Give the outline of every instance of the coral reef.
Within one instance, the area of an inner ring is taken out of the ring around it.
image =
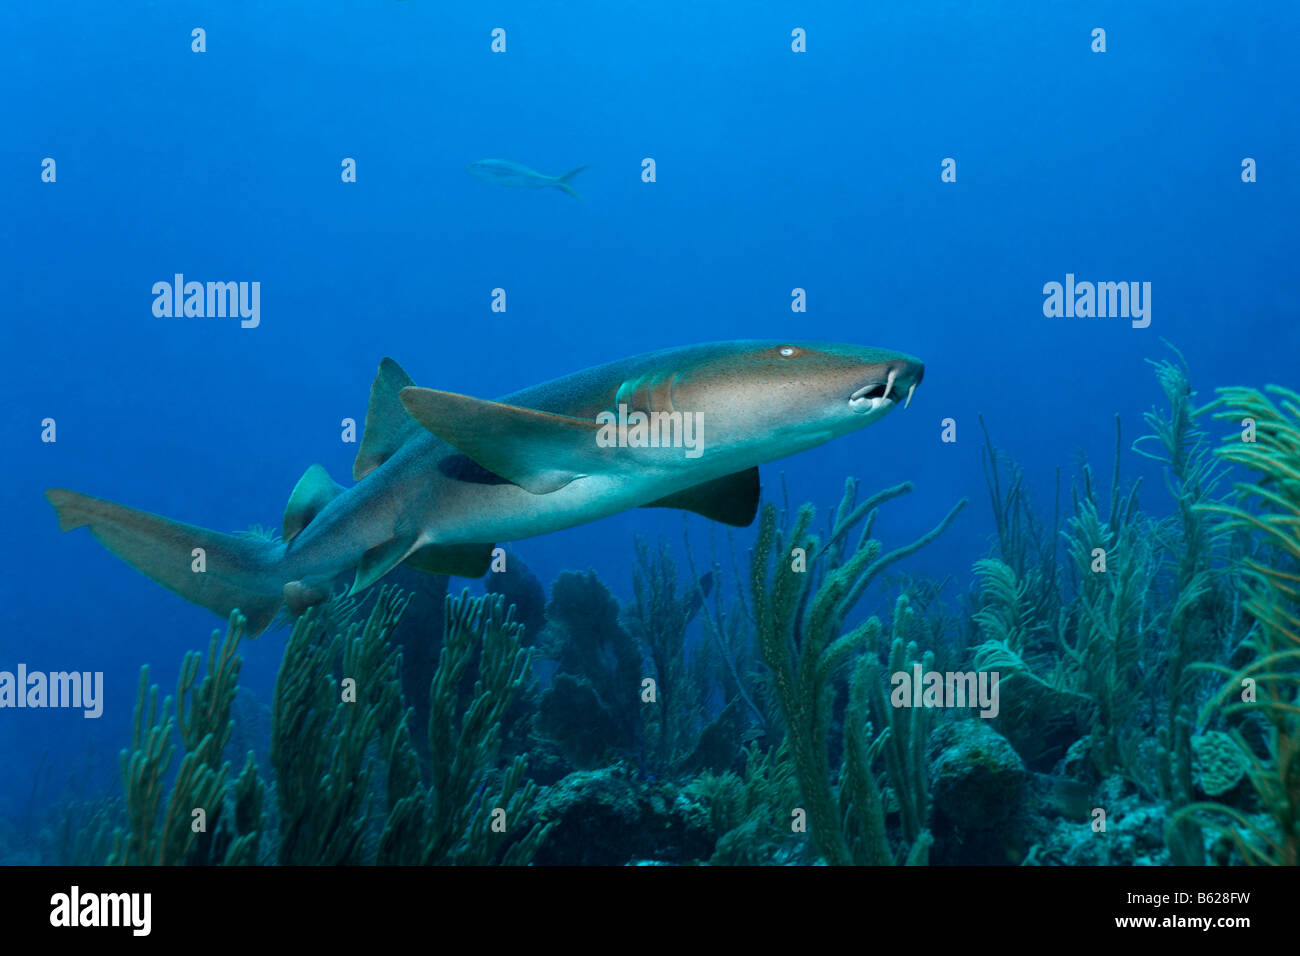
[[[925,801],[911,747],[924,747],[923,731],[898,740],[889,730],[872,739],[866,701],[874,669],[869,657],[856,670],[846,721],[843,764],[837,793],[830,773],[828,744],[839,671],[853,658],[874,651],[881,624],[872,617],[842,634],[843,623],[871,582],[885,568],[924,546],[943,532],[966,502],[959,502],[933,531],[908,545],[883,555],[880,542],[870,537],[876,505],[910,491],[910,485],[896,486],[856,505],[856,482],[849,480],[825,546],[809,530],[815,514],[811,504],[800,508],[791,527],[780,526],[775,505],[764,505],[751,561],[752,604],[760,653],[771,674],[813,842],[828,864],[883,863],[903,857],[923,862],[931,839],[917,810]],[[908,809],[904,848],[896,855],[888,846],[881,793],[872,771],[873,758],[886,746],[893,750],[890,775]],[[856,546],[846,557],[845,540],[859,523],[864,524]],[[894,657],[902,661],[902,644]]]
[[[521,628],[500,596],[446,598],[443,635],[428,697],[429,766],[426,784],[409,729],[413,713],[402,691],[402,655],[392,638],[411,597],[388,587],[373,592],[374,605],[363,621],[354,619],[355,602],[332,600],[299,618],[288,641],[274,696],[270,751],[275,781],[268,787],[251,750],[234,782],[223,756],[231,739],[245,619],[234,611],[224,639],[215,631],[208,650],[206,674],[199,680],[203,655],[191,652],[183,662],[176,698],[162,700],[143,669],[131,748],[122,752],[126,824],[116,828],[110,863],[248,864],[276,860],[285,864],[420,863],[528,863],[545,840],[549,825],[528,821],[539,790],[526,776],[527,758],[500,759],[503,716],[529,678],[532,651],[522,646]],[[110,828],[111,812],[98,807],[90,817],[91,835],[67,849],[63,862],[92,856]],[[177,738],[185,753],[167,789]],[[88,815],[72,806],[64,810],[67,821]]]
[[[642,655],[649,663],[655,684],[646,718],[647,750],[652,756],[651,764],[660,772],[668,772],[695,747],[699,725],[704,723],[704,708],[707,702],[696,687],[691,686],[686,653],[686,631],[707,593],[709,583],[689,588],[679,596],[677,570],[667,546],[662,541],[653,552],[642,538],[636,538],[637,569],[634,579],[634,604],[624,613],[624,623],[642,649]]]
[[[1121,777],[1110,777],[1096,795],[1097,802],[1109,808],[1105,830],[1095,830],[1075,816],[1058,818],[1048,826],[1031,848],[1023,861],[1024,865],[1113,866],[1137,866],[1164,865],[1171,862],[1165,836],[1169,820],[1167,807],[1127,788]]]
[[[593,768],[610,757],[638,758],[642,740],[641,698],[642,658],[634,640],[619,623],[619,603],[594,573],[564,572],[555,580],[546,613],[548,624],[543,636],[543,653],[558,662],[552,685],[539,698],[538,729],[558,743],[575,768]]]
[[[398,739],[408,735],[400,687],[400,654],[387,640],[410,599],[385,588],[363,626],[353,621],[344,632],[339,621],[350,608],[328,605],[299,617],[287,644],[276,687],[271,754],[280,813],[279,861],[283,864],[356,864],[364,861],[369,849],[364,845],[369,817],[371,761],[367,753],[373,742],[389,760],[389,787],[400,788],[418,773],[408,747],[393,752]]]
[[[1004,557],[976,562],[983,600],[973,616],[985,637],[974,658],[980,670],[1001,670],[1009,701],[997,723],[1032,767],[1050,761],[1073,733],[1077,737],[1054,769],[1084,783],[1101,783],[1096,802],[1112,823],[1110,834],[1080,827],[1079,847],[1067,853],[1045,836],[1030,852],[1034,862],[1133,862],[1295,862],[1300,787],[1296,716],[1300,693],[1300,641],[1296,621],[1300,452],[1299,404],[1294,393],[1273,387],[1281,406],[1254,389],[1223,389],[1217,401],[1198,409],[1185,362],[1174,349],[1175,360],[1151,362],[1166,405],[1144,416],[1150,432],[1133,443],[1135,452],[1161,464],[1175,514],[1157,520],[1138,508],[1136,482],[1125,492],[1120,485],[1119,429],[1109,508],[1102,508],[1087,465],[1073,494],[1073,514],[1062,533],[1070,572],[1043,589],[1043,570],[1052,564],[1014,533],[1000,536]],[[1131,832],[1139,820],[1148,838],[1156,820],[1163,828],[1168,860],[1147,853],[1098,851],[1105,842],[1115,847],[1114,826]],[[1202,422],[1210,411],[1242,428],[1212,454]],[[1227,467],[1251,467],[1265,476],[1261,483],[1237,482],[1235,500],[1219,496]],[[1001,499],[990,485],[997,512],[1027,509],[1024,499]],[[1254,802],[1244,798],[1238,783],[1250,779]],[[1215,688],[1213,674],[1228,681]]]
[[[522,641],[525,646],[532,646],[536,644],[546,624],[546,593],[541,582],[523,560],[513,553],[507,553],[504,570],[492,573],[486,581],[487,593],[501,595],[506,605],[513,605],[516,609],[516,619],[523,628]]]
[[[1228,437],[1216,453],[1225,460],[1261,473],[1259,483],[1237,482],[1237,502],[1200,504],[1199,509],[1225,518],[1225,532],[1258,534],[1262,553],[1242,559],[1246,611],[1255,621],[1242,645],[1253,656],[1243,666],[1205,665],[1227,679],[1206,710],[1236,721],[1229,734],[1247,760],[1246,775],[1255,794],[1271,818],[1271,827],[1263,826],[1240,809],[1224,803],[1193,803],[1179,809],[1176,820],[1194,820],[1229,838],[1248,863],[1300,864],[1300,586],[1300,416],[1300,394],[1272,385],[1264,392],[1243,388],[1222,389],[1216,417],[1240,426],[1244,431]]]
[[[785,742],[767,752],[752,744],[744,752],[744,768],[741,776],[728,772],[716,776],[709,772],[700,775],[688,788],[708,807],[715,832],[719,834],[710,863],[716,865],[747,865],[805,863],[815,858],[804,835],[794,832],[790,823],[792,812],[801,802],[799,786]]]
[[[388,796],[390,811],[378,848],[379,863],[432,864],[528,863],[547,837],[547,825],[524,823],[537,796],[537,786],[526,777],[527,758],[518,755],[497,774],[492,773],[500,747],[502,720],[513,699],[528,678],[532,652],[522,646],[522,629],[498,594],[472,600],[466,591],[458,598],[448,598],[443,645],[430,694],[431,703],[428,730],[432,760],[431,782],[425,789],[411,773],[411,756],[400,756],[406,726],[402,724],[385,751],[390,754]],[[460,689],[471,663],[477,664],[472,703],[463,711],[457,705]]]
[[[170,714],[173,698],[167,697],[159,708],[157,685],[149,686],[147,666],[142,668],[131,749],[121,752],[128,826],[118,831],[109,863],[133,865],[144,864],[214,863],[235,864],[257,862],[262,791],[251,752],[232,794],[233,812],[226,813],[226,782],[230,765],[221,761],[233,727],[230,715],[236,692],[241,660],[236,654],[247,622],[237,610],[231,614],[225,637],[214,630],[209,646],[205,677],[195,686],[203,656],[196,651],[185,655],[175,698],[175,717]],[[185,752],[165,804],[164,783],[174,755],[173,731],[178,731]]]
[[[1029,773],[1011,745],[982,719],[967,719],[946,724],[936,729],[929,739],[931,762],[929,770],[933,800],[931,827],[936,835],[932,862],[966,865],[1019,863],[1025,850]]]
[[[546,791],[535,810],[538,819],[553,829],[535,861],[540,865],[617,865],[642,860],[679,864],[706,860],[712,855],[717,834],[705,804],[671,782],[644,778],[621,763],[595,770],[574,772]]]
[[[1221,731],[1216,730],[1190,738],[1190,744],[1194,756],[1193,775],[1198,789],[1207,796],[1220,797],[1235,788],[1245,774],[1248,765],[1246,756],[1232,737]]]

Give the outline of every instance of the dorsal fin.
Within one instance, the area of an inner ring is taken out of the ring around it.
[[[321,465],[313,464],[302,476],[292,492],[283,518],[282,537],[285,542],[290,541],[308,525],[320,511],[345,490],[332,479]]]
[[[370,394],[362,441],[353,465],[353,479],[359,481],[393,455],[413,436],[420,432],[419,425],[408,415],[399,398],[401,390],[413,384],[411,378],[393,359],[386,357],[380,363]]]
[[[749,469],[696,485],[642,506],[672,508],[695,512],[711,520],[739,527],[748,526],[756,516],[760,494],[758,467]]]
[[[596,438],[602,427],[595,422],[437,390],[411,387],[401,392],[401,401],[413,420],[491,473],[500,476],[534,494],[548,494],[595,469],[605,467]]]

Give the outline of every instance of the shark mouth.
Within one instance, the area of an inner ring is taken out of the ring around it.
[[[890,370],[887,380],[883,383],[878,382],[863,387],[854,392],[849,399],[849,404],[852,410],[859,413],[864,413],[891,406],[897,402],[897,398],[892,398],[897,370]],[[914,382],[907,392],[904,408],[908,407],[915,389]]]

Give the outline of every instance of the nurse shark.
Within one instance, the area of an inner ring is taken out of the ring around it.
[[[290,494],[279,540],[207,530],[61,488],[45,491],[64,531],[86,526],[107,549],[172,592],[223,617],[240,608],[253,635],[264,630],[283,607],[295,615],[329,597],[339,574],[356,573],[349,594],[363,590],[400,563],[430,572],[477,578],[488,572],[495,543],[544,534],[638,507],[677,508],[738,527],[753,522],[759,502],[758,465],[803,451],[877,421],[900,403],[906,406],[925,372],[921,361],[901,353],[854,345],[776,341],[730,341],[668,349],[593,367],[491,400],[416,386],[395,361],[383,358],[371,389],[364,430],[349,489],[338,485],[320,465],[311,465]]]

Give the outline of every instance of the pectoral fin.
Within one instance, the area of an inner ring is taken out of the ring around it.
[[[416,537],[401,537],[393,538],[366,551],[357,567],[355,580],[348,595],[355,594],[370,586],[390,570],[409,556],[415,549]]]
[[[601,426],[594,422],[426,388],[406,387],[399,393],[402,403],[415,421],[484,468],[534,494],[548,494],[601,466],[596,438]]]
[[[494,544],[430,545],[417,548],[415,537],[398,536],[367,551],[358,566],[355,579],[349,594],[355,594],[372,585],[398,564],[403,563],[415,569],[430,573],[452,575],[469,578],[479,578],[489,572]]]
[[[751,525],[757,512],[760,493],[759,473],[757,466],[749,469],[694,486],[642,506],[649,507],[675,508],[690,511],[719,522],[740,527]]]
[[[430,573],[451,575],[469,578],[479,578],[489,572],[494,544],[467,544],[463,545],[428,545],[413,552],[405,559],[405,564],[416,569]]]

